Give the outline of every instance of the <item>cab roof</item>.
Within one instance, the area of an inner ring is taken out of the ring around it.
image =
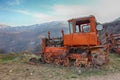
[[[96,19],[95,18],[93,15],[92,15],[85,17],[75,18],[68,20],[68,22],[77,21],[81,21],[84,20],[82,21],[89,20],[92,18]]]

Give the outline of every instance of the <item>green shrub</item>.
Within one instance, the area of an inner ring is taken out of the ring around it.
[[[14,54],[1,54],[0,57],[1,55],[0,63],[6,63],[11,61],[15,59],[16,57],[16,55]]]

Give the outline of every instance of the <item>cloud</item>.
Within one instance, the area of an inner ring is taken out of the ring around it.
[[[61,17],[53,16],[55,15],[50,15],[42,13],[35,13],[31,14],[31,15],[39,19],[40,20],[42,20],[42,22],[46,22],[51,21],[61,20]]]
[[[90,5],[86,6],[82,5],[55,5],[54,8],[54,13],[52,13],[56,16],[61,17],[65,19],[80,17],[92,15],[95,15],[98,21],[104,23],[102,22],[107,22],[112,21],[117,18],[120,17],[120,9],[119,11],[120,4],[119,6],[120,0],[99,0],[98,3],[97,3],[94,5]]]
[[[117,18],[120,17],[120,9],[119,11],[120,4],[119,6],[120,1],[118,0],[99,0],[98,3],[97,3],[94,5],[74,5],[76,4],[68,5],[59,4],[52,6],[53,11],[52,9],[50,12],[50,14],[40,12],[38,13],[32,11],[26,10],[14,10],[15,12],[30,16],[34,17],[35,19],[36,17],[36,22],[40,23],[41,21],[41,23],[44,22],[52,21],[61,20],[65,20],[65,21],[72,18],[82,17],[91,15],[95,15],[95,18],[96,16],[98,22],[105,23],[103,22],[108,22],[112,21]]]
[[[87,14],[90,10],[90,8],[89,7],[85,7],[84,5],[84,7],[79,5],[56,5],[54,9],[55,11],[55,15],[61,16],[67,18],[69,18],[82,16],[88,15]]]
[[[120,8],[119,10],[120,4],[119,6],[120,0],[101,0],[98,6],[96,7],[94,11],[96,11],[96,15],[98,16],[100,21],[107,22],[112,21],[117,18],[120,17]]]
[[[15,12],[21,13],[27,15],[31,15],[31,13],[29,11],[25,10],[12,10]]]
[[[12,10],[12,11],[26,15],[31,16],[37,19],[35,20],[40,23],[45,22],[53,21],[60,20],[60,19],[54,16],[42,13],[37,13],[26,10]]]
[[[21,0],[11,0],[13,1],[8,1],[7,4],[10,5],[19,5],[21,2]]]

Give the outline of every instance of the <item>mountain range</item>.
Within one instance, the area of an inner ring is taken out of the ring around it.
[[[15,52],[19,52],[30,51],[37,52],[38,54],[39,50],[39,49],[37,50],[35,49],[40,48],[41,40],[43,37],[47,37],[47,32],[50,31],[51,33],[51,37],[58,37],[62,36],[61,31],[63,29],[65,33],[69,33],[67,32],[69,31],[67,22],[63,21],[54,21],[52,22],[45,23],[39,24],[38,24],[27,26],[20,26],[14,27],[6,25],[2,25],[1,23],[0,28],[0,52],[6,52],[4,53]],[[106,32],[109,33],[120,33],[120,18],[117,19],[111,22],[105,23],[103,23],[103,27],[104,27],[102,31],[101,32],[102,35],[106,33]]]
[[[51,37],[55,36],[56,37],[60,37],[62,35],[61,32],[62,28],[65,32],[66,33],[68,33],[67,29],[68,31],[67,23],[63,21],[55,21],[53,22],[45,23],[41,24],[37,24],[28,26],[20,26],[16,27],[6,26],[0,28],[0,51],[3,51],[7,53],[10,52],[21,52],[26,51],[28,50],[33,51],[37,48],[36,47],[40,46],[42,36],[43,37],[47,37],[47,34],[49,30],[51,33]]]

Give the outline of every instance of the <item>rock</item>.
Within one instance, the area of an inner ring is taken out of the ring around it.
[[[30,75],[32,76],[33,74],[31,71]]]
[[[83,72],[79,69],[78,72],[79,75]]]
[[[29,71],[28,67],[26,70],[27,71]]]
[[[52,78],[52,75],[49,75],[49,78]]]
[[[9,73],[12,73],[13,71],[14,70],[9,70]]]

